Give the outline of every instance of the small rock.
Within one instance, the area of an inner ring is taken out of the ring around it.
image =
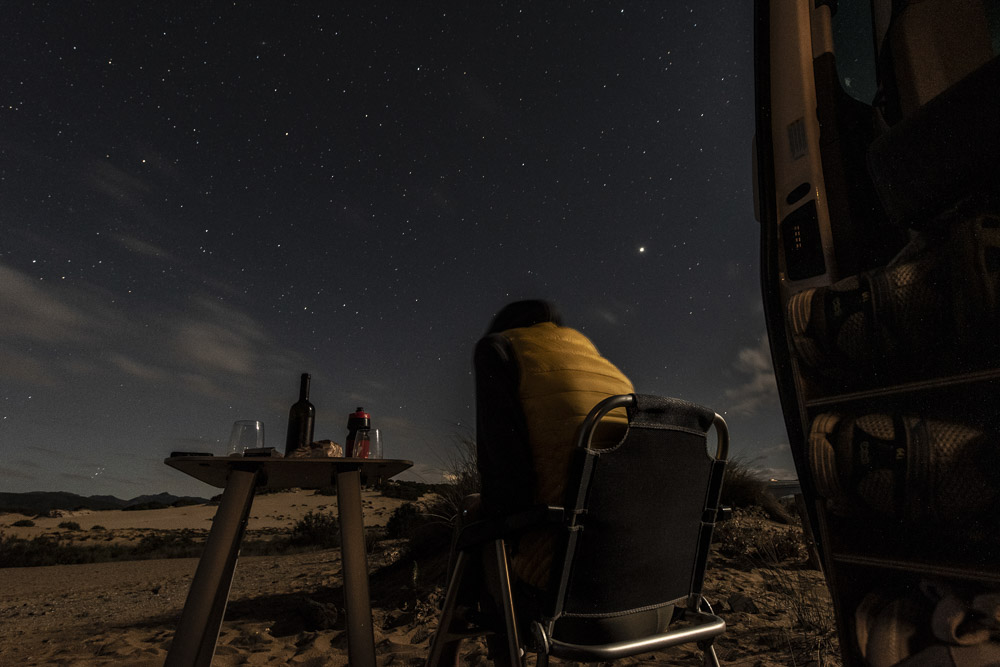
[[[422,625],[410,636],[410,642],[416,644],[421,643],[429,639],[434,631],[429,625]]]
[[[301,611],[304,622],[303,627],[304,630],[314,631],[332,629],[336,624],[338,617],[338,611],[336,606],[332,604],[319,603],[309,598],[303,598],[303,605]]]
[[[390,611],[386,618],[385,627],[390,628],[395,628],[412,622],[414,618],[414,613],[411,611],[405,611],[397,609]]]
[[[728,604],[733,612],[740,612],[752,614],[756,614],[760,612],[759,608],[751,598],[742,594],[737,593],[730,596],[728,600]]]

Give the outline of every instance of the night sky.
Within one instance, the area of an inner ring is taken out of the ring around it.
[[[234,419],[261,419],[269,445],[283,448],[288,407],[296,399],[300,372],[312,372],[317,437],[343,442],[348,412],[363,404],[383,433],[387,455],[416,461],[411,477],[437,482],[456,439],[474,432],[472,349],[497,309],[517,298],[548,298],[645,392],[677,396],[713,407],[730,421],[734,454],[779,477],[794,477],[771,372],[759,290],[758,226],[752,215],[751,148],[753,130],[752,2],[697,3],[359,3],[334,7],[326,3],[7,3],[0,29],[0,491],[63,490],[84,494],[217,493],[161,463],[171,450],[222,451]]]

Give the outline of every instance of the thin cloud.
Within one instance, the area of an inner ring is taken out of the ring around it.
[[[0,337],[26,339],[39,342],[55,342],[78,338],[87,320],[83,312],[55,294],[53,290],[40,287],[39,282],[16,270],[0,264],[0,302],[2,309],[0,320]]]
[[[127,204],[138,203],[141,198],[151,190],[148,184],[141,179],[113,165],[105,160],[96,160],[90,170],[92,184],[100,191],[116,202]]]
[[[117,235],[115,239],[128,250],[142,255],[148,257],[159,259],[170,262],[178,262],[179,260],[177,256],[169,251],[152,243],[131,236],[123,235]]]
[[[764,334],[756,347],[746,347],[739,351],[733,367],[737,374],[747,378],[742,384],[726,389],[724,393],[732,413],[740,415],[753,415],[764,409],[778,404],[778,394],[771,360],[768,339]]]
[[[186,390],[211,398],[223,400],[228,400],[234,395],[235,391],[228,391],[211,379],[202,374],[194,373],[184,373],[179,376],[182,387]]]
[[[32,356],[19,351],[5,350],[0,350],[0,368],[3,369],[0,376],[9,381],[29,383],[38,386],[56,386],[57,384],[46,364]]]
[[[61,472],[57,474],[60,478],[73,481],[93,482],[93,477],[89,475],[77,473]]]
[[[198,316],[185,319],[178,327],[174,342],[174,350],[182,361],[197,368],[218,370],[239,374],[252,374],[260,368],[260,356],[270,341],[264,329],[253,319],[240,311],[202,298],[198,303]]]
[[[32,474],[15,468],[5,467],[0,467],[0,478],[7,478],[29,480],[34,480],[38,479],[37,475]]]
[[[132,376],[145,380],[154,381],[160,381],[169,378],[171,374],[167,370],[140,362],[130,357],[120,353],[111,353],[109,358],[112,364],[121,370]]]

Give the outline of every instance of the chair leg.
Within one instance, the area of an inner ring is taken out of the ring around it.
[[[502,632],[503,637],[493,637],[499,641],[491,642],[495,663],[512,667],[521,667],[525,665],[523,652],[519,640],[504,540],[498,539],[493,542],[491,555],[487,546],[486,558],[494,563],[490,567],[495,578],[493,601],[497,608],[495,612],[504,625],[495,629]],[[461,642],[466,637],[483,633],[484,628],[467,632],[468,628],[455,628],[455,623],[461,621],[457,614],[470,565],[469,559],[475,555],[467,551],[460,551],[457,555],[443,605],[440,623],[432,640],[427,663],[428,667],[437,667],[456,663]]]
[[[523,652],[519,641],[507,558],[504,539],[494,540],[494,555],[499,576],[499,602],[502,608],[505,627],[506,640],[505,644],[509,663],[513,667],[520,667],[525,664]]]
[[[457,604],[467,564],[468,554],[464,552],[459,552],[456,558],[453,572],[449,582],[439,624],[432,641],[430,653],[426,664],[430,667],[447,664],[454,664],[463,638],[461,635],[452,635],[451,626],[454,621]]]
[[[704,664],[708,667],[721,667],[713,644],[709,644],[704,651]]]
[[[710,639],[704,649],[704,664],[708,667],[721,667],[715,650],[713,641]],[[698,604],[700,609],[714,615],[714,612],[708,600],[703,596],[699,596]]]

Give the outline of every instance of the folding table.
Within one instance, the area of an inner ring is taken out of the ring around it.
[[[375,666],[375,655],[361,501],[362,477],[388,479],[412,466],[412,461],[388,459],[320,458],[218,457],[198,456],[170,456],[165,463],[197,479],[224,490],[204,551],[198,565],[165,665],[169,667],[210,666],[214,654],[242,541],[256,489],[319,488],[336,486],[341,538],[341,551],[350,663],[359,667]]]

